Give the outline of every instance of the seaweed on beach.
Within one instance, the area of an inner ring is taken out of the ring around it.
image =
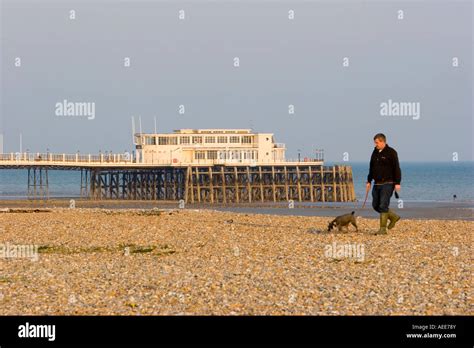
[[[42,245],[38,247],[38,253],[49,254],[69,254],[92,253],[117,252],[122,253],[127,247],[130,254],[152,253],[155,255],[163,255],[172,254],[176,251],[167,245],[162,246],[158,245],[142,245],[126,244],[128,245],[108,246],[98,246],[76,247],[69,247],[61,245]]]
[[[24,209],[16,208],[2,208],[4,209],[0,209],[0,213],[48,213],[53,211],[51,209],[35,208],[28,208]]]

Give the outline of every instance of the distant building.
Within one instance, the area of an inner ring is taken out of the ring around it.
[[[135,134],[136,155],[138,163],[175,164],[249,164],[280,163],[285,162],[285,144],[275,142],[273,133],[254,133],[249,129],[180,129],[168,134],[149,134],[141,133]]]

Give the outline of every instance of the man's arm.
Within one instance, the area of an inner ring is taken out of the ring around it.
[[[374,157],[373,153],[372,153],[370,161],[369,169],[369,173],[367,177],[367,183],[371,183],[373,179],[373,164],[374,160],[373,157]]]
[[[399,163],[398,155],[396,151],[394,149],[393,152],[393,171],[394,169],[393,176],[394,184],[396,185],[400,185],[401,181],[401,171]]]

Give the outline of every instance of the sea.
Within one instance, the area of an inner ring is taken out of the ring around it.
[[[400,197],[406,202],[450,202],[454,201],[470,203],[474,202],[474,162],[453,161],[453,162],[401,162],[402,178]],[[50,170],[48,173],[50,198],[73,198],[80,197],[80,171]],[[17,169],[0,169],[0,200],[27,199],[27,170]],[[368,172],[368,163],[364,162],[338,163],[352,166],[356,196],[359,201],[363,200],[365,195],[365,184]],[[325,165],[332,165],[336,163],[326,162]]]

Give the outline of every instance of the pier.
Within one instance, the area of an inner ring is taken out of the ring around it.
[[[27,193],[29,199],[49,200],[49,189],[48,170],[75,170],[81,172],[80,189],[81,197],[96,200],[115,199],[134,200],[183,201],[187,203],[239,203],[292,201],[297,202],[350,202],[356,200],[353,183],[352,168],[346,165],[324,166],[322,159],[305,159],[298,161],[274,161],[251,163],[244,161],[240,162],[230,159],[221,159],[187,162],[163,161],[163,163],[141,163],[128,154],[101,154],[97,155],[37,153],[10,153],[0,155],[0,169],[24,169],[28,171]]]

